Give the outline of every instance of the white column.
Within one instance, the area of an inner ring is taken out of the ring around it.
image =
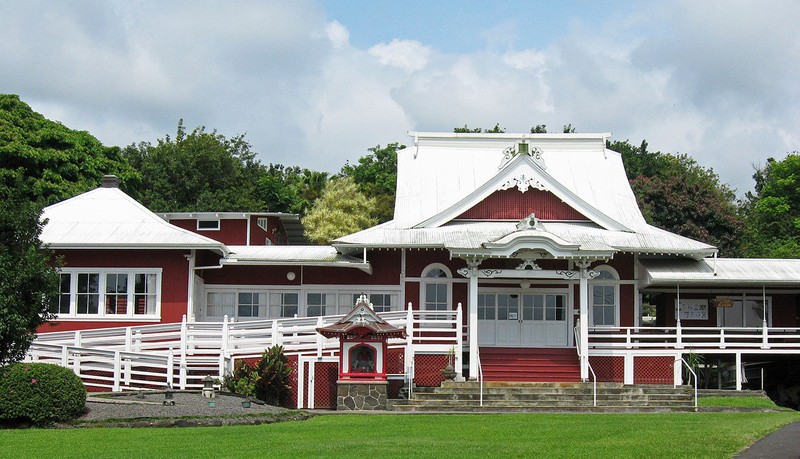
[[[188,268],[187,309],[186,316],[188,320],[193,321],[195,316],[194,305],[194,287],[195,289],[194,274],[196,261],[195,250],[191,250],[191,254],[186,256],[188,263]]]
[[[470,354],[469,379],[474,380],[478,380],[478,367],[477,363],[479,358],[478,337],[478,270],[477,268],[478,262],[468,262],[469,274],[469,302],[468,306],[469,310],[469,350]]]
[[[580,267],[579,294],[579,330],[580,338],[579,343],[581,348],[580,351],[581,358],[580,365],[581,380],[586,382],[589,378],[588,361],[588,274],[586,266]]]

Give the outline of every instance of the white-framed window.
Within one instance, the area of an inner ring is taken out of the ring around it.
[[[449,269],[444,265],[439,263],[435,263],[427,266],[423,271],[420,291],[421,296],[420,303],[425,311],[447,311],[451,308],[452,274]],[[428,317],[431,319],[438,319],[444,317]]]
[[[155,319],[160,317],[160,299],[161,269],[157,268],[63,268],[60,273],[59,294],[52,310],[59,320],[68,319],[90,319],[95,320],[110,319],[117,320],[126,318],[147,319]]]
[[[237,312],[237,316],[244,318],[266,318],[268,309],[268,295],[264,293],[254,292],[238,292]]]
[[[591,322],[592,326],[617,326],[619,322],[619,277],[616,271],[611,266],[603,265],[593,269],[600,274],[590,282],[590,300]]]
[[[197,219],[197,230],[211,231],[215,231],[220,230],[220,219]]]
[[[270,293],[269,298],[270,317],[279,317],[283,318],[288,317],[290,318],[299,315],[299,292],[278,292],[274,293]]]
[[[317,292],[310,292],[306,294],[306,317],[315,317],[319,316],[332,315],[335,308],[335,295],[333,294]]]
[[[313,317],[347,313],[352,310],[357,300],[362,294],[367,296],[377,313],[398,310],[400,291],[380,288],[375,291],[359,291],[334,287],[323,291],[320,285],[309,288],[289,289],[285,287],[205,285],[205,303],[201,316],[207,320],[220,320],[225,316],[239,320],[268,319],[291,317]]]

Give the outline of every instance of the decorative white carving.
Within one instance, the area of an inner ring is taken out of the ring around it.
[[[588,270],[587,273],[590,280],[600,275],[600,272],[598,271],[592,270]]]
[[[498,274],[499,274],[503,271],[496,269],[484,269],[486,270],[481,270],[481,272],[485,277],[489,278],[493,277]]]
[[[577,275],[579,271],[565,270],[559,270],[555,271],[557,275],[563,276],[566,279],[571,279]]]
[[[461,268],[457,270],[457,272],[458,274],[464,277],[469,277],[469,271],[471,271],[467,268]]]
[[[527,230],[531,229],[534,230],[542,230],[541,224],[540,224],[539,220],[535,217],[535,213],[531,213],[529,216],[524,218],[517,223],[516,227],[518,231]]]
[[[515,187],[522,193],[526,192],[530,188],[534,188],[543,191],[547,191],[547,186],[534,177],[528,177],[524,174],[512,178],[503,183],[498,189],[501,190],[506,190]]]
[[[503,150],[501,160],[497,170],[501,169],[516,156],[523,154],[530,156],[541,168],[546,170],[546,165],[543,157],[543,153],[537,147],[529,145],[526,141],[523,140]]]
[[[524,259],[520,265],[515,269],[520,270],[524,270],[528,268],[532,269],[533,270],[540,270],[543,268],[539,267],[537,263],[535,263],[534,259]]]

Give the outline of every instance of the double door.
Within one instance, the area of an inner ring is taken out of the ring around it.
[[[496,293],[486,292],[478,294],[478,341],[481,346],[511,347],[571,347],[568,294],[564,293]]]

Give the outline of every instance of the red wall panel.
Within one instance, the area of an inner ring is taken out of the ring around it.
[[[65,250],[55,252],[62,257],[64,268],[78,268],[82,267],[93,268],[162,268],[161,299],[161,323],[180,322],[187,309],[188,277],[189,273],[188,262],[185,256],[187,252],[176,250]],[[39,332],[65,331],[81,329],[88,329],[124,326],[129,326],[143,323],[134,321],[115,322],[103,321],[58,321],[50,324],[46,324],[39,328]]]
[[[563,202],[550,192],[532,189],[523,193],[513,187],[512,189],[497,191],[478,204],[457,217],[457,219],[480,220],[519,220],[528,216],[533,213],[541,220],[573,220],[584,221],[588,219],[580,213]]]

